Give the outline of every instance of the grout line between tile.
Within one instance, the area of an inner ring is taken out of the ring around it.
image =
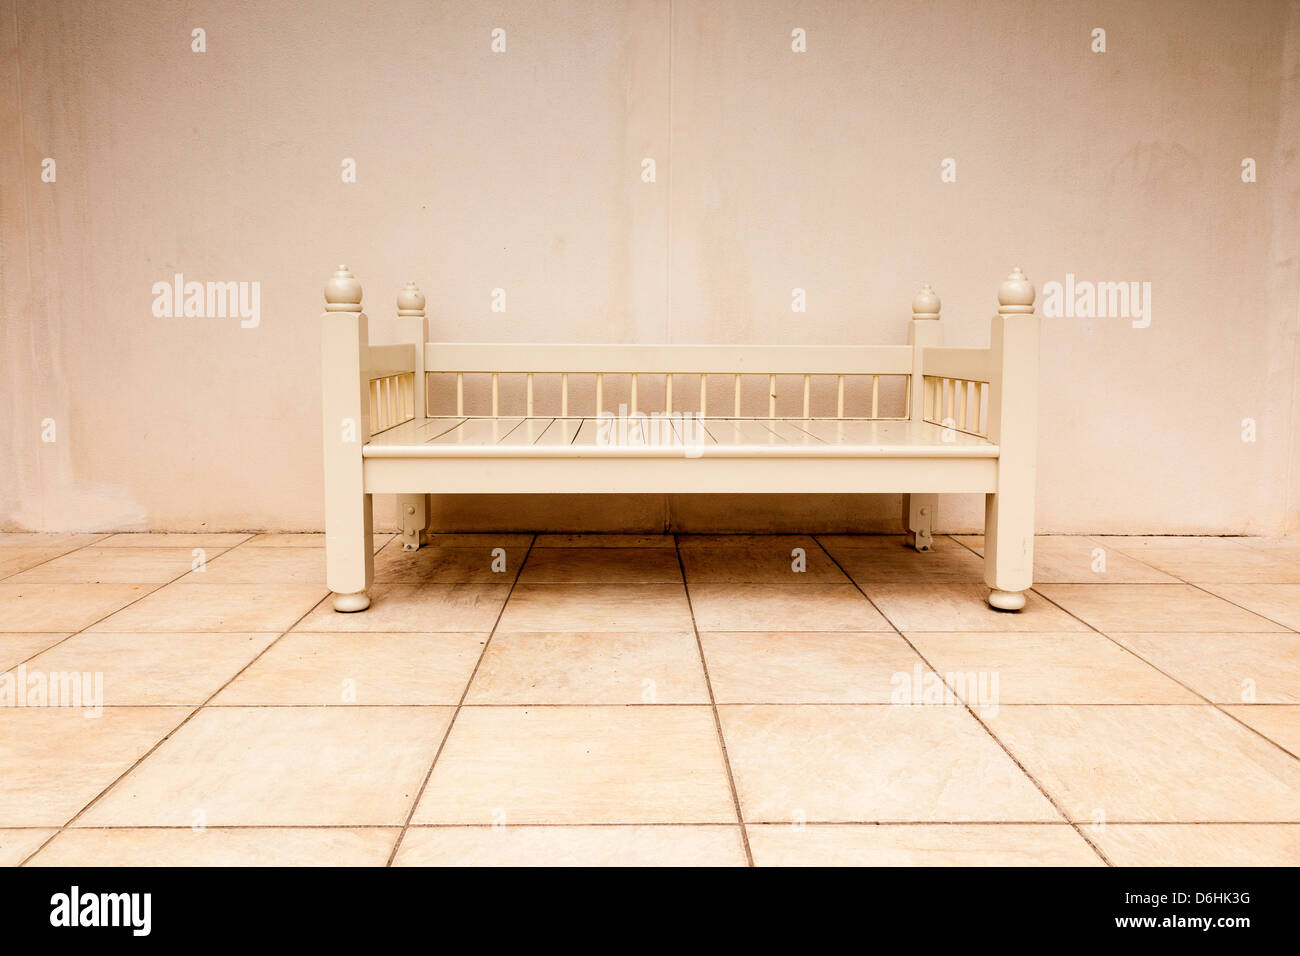
[[[94,805],[190,721],[209,703],[282,639],[285,634],[304,619],[323,602],[331,598],[328,591],[325,597],[309,608],[294,622],[248,661],[243,667],[217,689],[202,703],[194,707],[180,722],[157,741],[142,755],[107,785],[36,849],[25,857],[18,865],[23,866],[39,853]]]
[[[1045,787],[1027,768],[975,711],[950,685],[946,676],[942,674],[875,603],[863,588],[846,572],[855,587],[871,605],[891,626],[895,632],[923,662],[928,669],[937,675],[954,698],[962,701],[962,706],[1061,816],[1107,866],[1114,866],[1113,862],[1103,852],[1070,817]],[[822,543],[819,536],[812,537],[827,557],[842,571],[845,571],[838,561]]]
[[[1066,608],[1055,600],[1032,587],[1032,591],[1045,601],[1081,623],[1091,631],[1101,636],[1125,652],[1163,675],[1203,701],[1204,703],[1266,741],[1293,759],[1300,760],[1300,755],[1294,754],[1279,743],[1231,713],[1223,709],[1223,707],[1182,680],[1153,662],[1141,656],[1138,652],[1112,637],[1108,634],[1090,623],[1085,619]],[[1139,704],[1135,705],[1121,705],[1124,706],[1181,706],[1179,705],[1160,705]],[[956,543],[973,551],[974,549],[962,542],[958,541]],[[1170,574],[1183,584],[1191,583]],[[1219,597],[1211,592],[1204,591],[1212,596]],[[1154,585],[1158,586],[1177,586],[1175,585]],[[1248,608],[1241,608],[1251,613]],[[1095,705],[1077,705],[1081,706],[1097,706]],[[1071,706],[1069,705],[1056,705],[1060,706]],[[1189,585],[1196,588],[1196,585]]]
[[[533,534],[492,626],[453,712],[425,775],[415,796],[385,865],[391,868],[409,829],[414,815],[430,781],[438,760],[445,748],[457,719],[463,707],[469,691],[485,656],[533,549],[538,535]]]
[[[686,598],[705,682],[729,786],[735,808],[740,835],[747,862],[751,868],[755,865],[745,820],[740,802],[718,708],[698,627],[690,594],[690,589],[685,570],[677,535],[673,534],[673,539]]]

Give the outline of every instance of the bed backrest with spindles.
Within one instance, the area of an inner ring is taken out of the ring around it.
[[[342,390],[337,406],[357,409],[369,435],[416,418],[439,414],[478,417],[467,411],[471,404],[493,416],[538,415],[537,376],[559,377],[559,400],[543,413],[562,417],[597,416],[616,410],[639,414],[688,412],[713,417],[778,417],[778,391],[786,398],[781,417],[825,417],[926,422],[996,440],[997,419],[1006,414],[998,392],[1003,383],[1003,358],[996,343],[988,348],[942,348],[938,297],[927,284],[914,298],[908,346],[617,345],[428,342],[424,297],[411,282],[397,298],[400,345],[368,346],[359,283],[343,266],[327,286],[327,317],[342,326],[326,335],[326,352],[351,350],[361,356],[362,387],[360,407]],[[1001,305],[1000,313],[1032,312],[1033,288],[1017,269],[1001,289],[1012,297]],[[503,408],[502,377],[523,378],[523,392],[509,390],[510,409]],[[467,398],[467,387],[486,382],[487,395],[472,404]],[[611,376],[627,401],[607,402]],[[757,390],[766,385],[766,416]],[[662,396],[662,401],[644,402],[646,391]],[[683,375],[688,379],[685,390],[674,385]],[[653,380],[652,389],[641,388],[643,378]],[[719,400],[719,377],[725,397]]]

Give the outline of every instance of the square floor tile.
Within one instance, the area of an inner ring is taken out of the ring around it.
[[[749,632],[702,632],[700,636],[716,701],[720,703],[890,703],[902,675],[909,677],[923,662],[901,637],[891,632]]]
[[[535,536],[527,533],[505,533],[491,532],[489,533],[438,533],[428,534],[426,544],[438,548],[470,548],[491,550],[498,547],[508,549],[520,548],[527,549]]]
[[[521,584],[562,583],[596,583],[619,584],[652,583],[680,584],[682,576],[676,550],[663,548],[596,548],[554,547],[543,549],[533,549],[519,579]]]
[[[62,832],[30,862],[29,866],[102,867],[133,867],[352,866],[385,866],[401,828],[205,828],[154,828],[69,829]]]
[[[469,707],[461,710],[413,818],[414,823],[472,824],[599,823],[730,823],[737,819],[712,712],[707,706],[647,706],[643,707]]]
[[[1300,705],[1251,705],[1225,706],[1225,710],[1299,758],[1300,756]]]
[[[1110,636],[1187,686],[1217,703],[1300,703],[1300,635],[1287,632],[1259,633],[1149,633],[1132,634],[1116,632]]]
[[[262,533],[254,536],[239,546],[246,548],[253,547],[324,547],[326,542],[324,533]],[[379,533],[372,536],[376,553],[396,536],[392,533]]]
[[[963,706],[828,705],[766,706],[719,705],[722,728],[745,820],[752,822],[882,822],[1060,821],[1057,811]]]
[[[683,549],[681,553],[687,580],[692,585],[699,583],[758,583],[799,584],[814,582],[848,584],[848,578],[822,549],[786,548],[778,544],[759,543],[754,545],[717,547],[699,546]]]
[[[971,552],[950,543],[929,552],[919,552],[900,543],[894,548],[840,549],[832,552],[839,563],[854,581],[863,586],[875,583],[906,583],[913,584],[933,581],[982,584],[984,571],[984,560]]]
[[[249,539],[252,535],[244,533],[155,533],[131,532],[110,535],[94,543],[96,547],[115,547],[178,548],[190,549],[197,548],[232,548]]]
[[[922,654],[968,704],[998,704],[1081,703],[1108,703],[1201,704],[1199,697],[1102,635],[1085,631],[1048,633],[942,632],[907,632],[908,637]],[[985,693],[973,694],[965,692],[972,682],[987,675],[987,684],[977,684]],[[991,692],[991,702],[983,698]]]
[[[108,535],[89,533],[53,533],[31,532],[0,532],[0,548],[18,547],[41,548],[56,548],[66,551],[91,544],[104,539]]]
[[[0,789],[0,826],[61,826],[142,757],[190,712],[188,708],[153,707],[104,709],[97,717],[87,718],[88,711],[71,708],[0,708],[0,766],[4,767],[4,785]]]
[[[710,583],[690,584],[689,590],[696,623],[700,631],[890,631],[889,623],[853,585],[809,582],[796,584]]]
[[[370,590],[371,606],[363,612],[343,613],[335,611],[330,600],[322,601],[294,630],[325,632],[491,632],[510,589],[509,584],[418,584],[376,583]]]
[[[285,635],[216,697],[212,705],[458,705],[488,635],[481,633],[335,633],[317,634],[295,631]]]
[[[981,583],[955,583],[939,581],[923,581],[906,583],[873,583],[864,585],[865,591],[896,628],[905,631],[1037,631],[1041,632],[1087,630],[1085,625],[1031,591],[1027,593],[1025,608],[1017,612],[998,611],[988,606],[986,599],[989,589]]]
[[[681,584],[647,584],[625,585],[601,584],[520,584],[514,589],[498,628],[503,632],[676,631],[692,630],[692,620],[685,589]]]
[[[54,829],[0,829],[0,867],[16,867],[58,831]]]
[[[324,588],[326,583],[325,552],[320,548],[241,547],[213,556],[204,563],[201,570],[196,569],[183,580],[188,584],[197,583],[212,585],[239,584],[298,584]]]
[[[789,555],[794,548],[802,548],[805,552],[810,554],[820,549],[815,539],[808,535],[778,534],[683,534],[677,536],[677,543],[681,551],[685,552],[698,548],[733,548],[743,550],[763,551],[768,550]]]
[[[915,551],[908,542],[908,536],[901,534],[818,534],[815,539],[827,550],[838,557],[843,551],[857,551],[878,550],[894,552],[904,549]],[[954,543],[953,537],[945,535],[935,535],[932,540],[932,551],[927,553],[941,553],[951,550],[965,550]]]
[[[676,545],[673,535],[602,534],[540,534],[533,545],[534,549],[545,548],[658,548],[675,549]]]
[[[1219,548],[1231,551],[1243,548],[1250,539],[1242,536],[1182,535],[1094,535],[1095,539],[1107,547],[1112,547],[1130,553],[1142,553],[1153,550],[1196,546],[1208,548]]]
[[[341,826],[402,824],[436,752],[453,709],[441,707],[397,708],[382,707],[230,708],[202,709],[76,822],[79,827],[191,826],[197,819],[207,826]]]
[[[1206,589],[1271,621],[1300,632],[1300,584],[1217,584],[1207,584]],[[1270,630],[1269,626],[1257,630]]]
[[[745,866],[747,862],[738,826],[717,825],[592,826],[412,827],[406,834],[393,865],[398,866],[607,866],[630,867],[661,866]]]
[[[1244,546],[1234,548],[1200,544],[1178,547],[1149,549],[1143,553],[1143,561],[1188,582],[1199,583],[1217,582],[1288,583],[1300,584],[1300,554],[1273,553]]]
[[[1300,866],[1300,824],[1116,824],[1088,830],[1089,836],[1116,866],[1178,867],[1205,866],[1231,867],[1248,866]]]
[[[1300,763],[1211,706],[1006,706],[986,722],[1028,771],[1047,789],[1075,822],[1197,822],[1300,821]]]
[[[1034,580],[1036,584],[1055,583],[1178,583],[1177,579],[1128,554],[1116,547],[1105,545],[1093,537],[1069,535],[1036,536],[1034,546]],[[956,540],[969,546],[982,556],[984,552],[984,535],[954,536]]]
[[[527,553],[526,547],[508,548],[444,548],[427,546],[414,551],[403,551],[399,540],[394,540],[375,556],[375,581],[407,583],[469,583],[512,584]]]
[[[73,632],[87,627],[156,590],[157,584],[58,583],[38,582],[19,583],[10,579],[0,582],[0,621],[6,630],[16,632],[52,631]]]
[[[69,547],[0,547],[0,578],[5,578],[38,566],[70,551]]]
[[[195,559],[191,549],[165,548],[105,548],[91,547],[70,552],[8,579],[10,583],[44,582],[61,583],[146,583],[165,584],[189,572]]]
[[[120,632],[186,632],[219,631],[267,632],[286,630],[326,596],[326,587],[288,584],[225,584],[217,586],[185,580],[166,585],[130,607],[96,624],[92,630]],[[101,585],[79,585],[83,587],[101,587]]]
[[[503,633],[495,634],[475,675],[466,702],[470,704],[641,704],[710,703],[694,632]]]
[[[748,826],[751,849],[757,866],[1102,866],[1101,859],[1071,825],[1061,824],[999,824],[813,825],[797,828],[787,824],[764,824]]]
[[[35,632],[33,633],[0,633],[0,672],[4,672],[68,637],[70,633],[50,632]]]
[[[1099,630],[1132,632],[1211,631],[1273,631],[1281,629],[1278,625],[1190,585],[1042,585],[1037,588],[1043,595]]]
[[[203,703],[276,639],[274,633],[90,633],[76,635],[41,654],[27,664],[27,672],[95,674],[97,682],[102,680],[102,702],[103,706],[196,705]]]

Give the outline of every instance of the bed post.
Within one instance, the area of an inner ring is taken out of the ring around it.
[[[909,328],[908,344],[913,348],[911,377],[909,385],[910,405],[910,420],[920,423],[925,417],[923,362],[923,348],[940,346],[942,339],[942,329],[939,321],[941,301],[927,283],[915,296],[912,303],[913,313]],[[932,547],[932,532],[937,512],[938,494],[909,494],[903,496],[903,520],[908,544],[918,551],[930,551]]]
[[[373,580],[372,499],[364,487],[362,449],[369,436],[369,385],[364,372],[368,362],[367,318],[362,311],[360,282],[343,264],[325,284],[325,312],[322,318],[322,391],[327,585],[333,593],[334,610],[348,612],[365,610],[371,602],[367,592]]]
[[[1035,289],[1017,266],[999,288],[999,310],[992,320],[991,347],[995,366],[989,394],[988,438],[999,445],[997,492],[986,496],[985,547],[985,583],[992,589],[986,600],[992,607],[1013,612],[1026,606],[1025,591],[1032,586],[1036,478],[1038,397],[1039,317],[1034,313]]]
[[[414,393],[414,408],[416,418],[427,418],[425,364],[425,350],[428,339],[425,309],[426,299],[414,282],[408,282],[397,298],[398,341],[415,344]],[[428,521],[428,495],[421,494],[402,494],[397,496],[399,516],[401,522],[403,551],[418,550]]]

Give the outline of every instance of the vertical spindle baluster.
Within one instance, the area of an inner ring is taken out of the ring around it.
[[[734,375],[734,390],[733,403],[734,409],[733,416],[739,418],[741,413],[741,377],[738,373]]]
[[[491,375],[491,414],[494,418],[499,416],[499,373],[493,372]]]
[[[671,415],[672,411],[673,387],[673,373],[670,372],[665,375],[665,414]]]
[[[705,417],[707,413],[707,374],[701,373],[699,377],[699,393],[700,397],[699,406],[699,413],[700,417]]]
[[[803,377],[803,418],[807,419],[810,418],[811,382],[811,376],[806,373]]]
[[[845,376],[840,374],[837,378],[837,418],[844,418],[845,402]]]
[[[456,372],[456,412],[457,416],[464,416],[464,372]]]
[[[878,418],[879,402],[879,383],[880,379],[879,375],[872,375],[872,382],[871,411],[871,417],[873,420]]]
[[[768,418],[775,418],[776,388],[776,376],[773,374],[769,374],[769,401]]]
[[[526,411],[527,417],[533,417],[534,411],[534,373],[530,372],[526,374]]]
[[[600,417],[603,407],[603,391],[604,373],[597,373],[596,378],[596,416]]]
[[[561,417],[568,417],[568,403],[569,399],[568,388],[568,372],[561,373]]]

